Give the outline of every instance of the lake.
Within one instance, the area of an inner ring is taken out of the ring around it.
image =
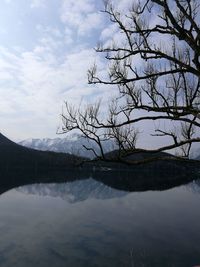
[[[0,199],[0,266],[7,267],[43,267],[50,266],[55,267],[78,266],[82,267],[125,266],[135,267],[150,266],[191,267],[200,263],[200,180],[194,181],[187,184],[161,191],[130,192],[116,189],[90,178],[64,183],[36,184],[21,186],[2,193]]]

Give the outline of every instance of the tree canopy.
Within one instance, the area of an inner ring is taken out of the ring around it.
[[[105,78],[98,73],[98,66],[94,65],[88,72],[88,80],[90,84],[103,84],[109,86],[115,86],[118,91],[118,95],[110,101],[106,118],[101,114],[102,106],[100,100],[85,107],[75,107],[66,101],[66,108],[62,115],[63,123],[63,132],[69,132],[75,130],[81,131],[83,135],[98,144],[100,153],[93,151],[96,156],[106,159],[102,144],[108,140],[114,140],[118,150],[119,159],[127,153],[134,153],[141,151],[137,144],[140,137],[141,125],[147,121],[156,122],[154,130],[148,134],[167,140],[163,144],[150,150],[153,153],[175,149],[181,156],[188,157],[193,143],[200,142],[200,136],[199,132],[200,126],[200,4],[198,0],[140,0],[132,1],[130,9],[125,12],[117,9],[111,1],[106,1],[104,11],[109,17],[111,22],[118,27],[119,40],[113,39],[111,43],[97,45],[96,52],[104,55],[108,64],[108,72]]]

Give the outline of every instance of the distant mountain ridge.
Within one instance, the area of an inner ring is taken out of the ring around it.
[[[59,169],[66,168],[73,165],[78,161],[82,161],[82,158],[72,155],[64,153],[59,153],[43,151],[39,151],[34,149],[25,147],[10,140],[2,134],[0,132],[0,173],[4,173],[9,171],[28,170],[31,172],[33,171],[37,171],[55,169]]]
[[[73,134],[73,135],[63,138],[49,138],[35,139],[35,138],[23,140],[17,143],[20,144],[20,145],[31,148],[44,151],[50,151],[66,153],[72,154],[84,157],[93,158],[94,158],[94,153],[91,151],[86,150],[83,146],[84,145],[90,147],[92,147],[95,151],[99,152],[99,148],[96,143],[92,142],[93,141],[88,140],[81,135],[79,134]],[[113,150],[115,146],[114,146],[113,142],[109,141],[105,143],[103,147],[104,147],[105,153],[109,152]]]

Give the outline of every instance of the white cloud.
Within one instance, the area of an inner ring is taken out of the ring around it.
[[[31,7],[32,8],[36,8],[45,7],[46,1],[47,0],[31,0],[30,8]]]
[[[68,45],[73,43],[73,34],[72,30],[66,27],[65,30],[65,43]]]
[[[118,33],[118,28],[116,24],[111,24],[109,25],[102,30],[100,38],[103,42],[104,41],[110,39],[117,31]]]
[[[95,2],[94,0],[76,0],[78,1],[70,0],[63,0],[63,2],[61,12],[61,18],[62,22],[66,24],[67,26],[71,25],[71,26],[75,27],[79,35],[89,34],[92,30],[102,27],[103,22],[103,18],[101,13],[96,11]]]
[[[118,2],[116,8],[122,11],[126,11],[130,9],[133,2],[134,1],[126,0],[121,0],[119,1]],[[140,2],[136,0],[135,0],[134,2]]]
[[[106,72],[105,64],[99,54],[89,47],[89,42],[86,44],[74,43],[74,31],[81,35],[90,33],[95,29],[99,29],[103,24],[103,20],[101,16],[97,11],[94,0],[61,0],[63,8],[62,11],[62,20],[65,27],[54,26],[50,26],[46,26],[40,21],[36,22],[35,28],[39,37],[33,48],[28,50],[20,46],[18,50],[10,49],[4,47],[0,47],[0,97],[1,101],[0,110],[0,115],[1,131],[8,132],[10,137],[15,138],[20,138],[54,136],[56,131],[56,127],[60,124],[59,117],[63,103],[66,100],[77,106],[83,97],[85,102],[90,101],[96,101],[96,98],[101,96],[107,99],[112,92],[111,88],[93,86],[88,84],[87,79],[87,70],[96,60],[100,73],[104,76]],[[46,4],[46,0],[35,0],[31,2],[31,8],[42,7]]]
[[[90,31],[101,27],[102,19],[102,15],[99,13],[92,13],[88,14],[79,26],[78,34],[83,35],[90,32]]]
[[[78,49],[72,53],[64,55],[62,64],[58,61],[56,56],[53,52],[45,51],[43,47],[36,46],[33,51],[20,53],[18,56],[4,48],[0,48],[0,75],[1,79],[0,88],[0,93],[1,103],[0,107],[1,121],[1,125],[7,125],[6,131],[16,126],[14,134],[16,134],[16,138],[25,138],[33,136],[37,137],[54,136],[56,132],[56,128],[61,122],[58,117],[61,112],[62,106],[65,100],[77,105],[84,96],[86,100],[103,91],[98,92],[96,88],[87,84],[87,70],[96,59],[101,68],[103,68],[101,60],[96,54],[93,49],[86,49],[82,48]],[[18,125],[14,124],[17,116]]]
[[[46,26],[40,25],[42,24],[37,24],[36,26],[36,30],[40,33],[46,35],[44,34],[50,35],[56,38],[62,38],[63,36],[63,35],[60,29],[55,27]]]
[[[10,80],[12,78],[11,74],[7,72],[4,70],[5,71],[0,70],[0,80],[5,80],[3,81]]]

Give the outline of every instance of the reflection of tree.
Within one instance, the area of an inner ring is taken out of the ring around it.
[[[68,132],[78,129],[88,138],[96,143],[100,149],[100,158],[106,159],[102,143],[111,139],[115,141],[119,150],[118,158],[129,152],[137,152],[136,147],[139,135],[138,122],[159,122],[152,135],[158,137],[167,137],[168,143],[151,151],[158,152],[177,148],[179,153],[188,158],[192,143],[200,141],[198,130],[200,126],[199,116],[200,100],[200,33],[199,22],[200,8],[197,0],[144,0],[142,1],[132,1],[132,9],[126,13],[116,9],[110,1],[106,1],[105,12],[110,18],[111,22],[117,25],[121,41],[114,41],[109,45],[99,45],[96,51],[104,54],[108,62],[108,77],[104,79],[98,72],[96,64],[88,73],[89,84],[115,85],[118,89],[118,96],[109,104],[107,119],[102,119],[100,101],[85,108],[71,106],[67,101],[65,111],[62,116],[63,120],[63,131]],[[86,148],[92,150],[95,155],[99,156],[91,147]]]

